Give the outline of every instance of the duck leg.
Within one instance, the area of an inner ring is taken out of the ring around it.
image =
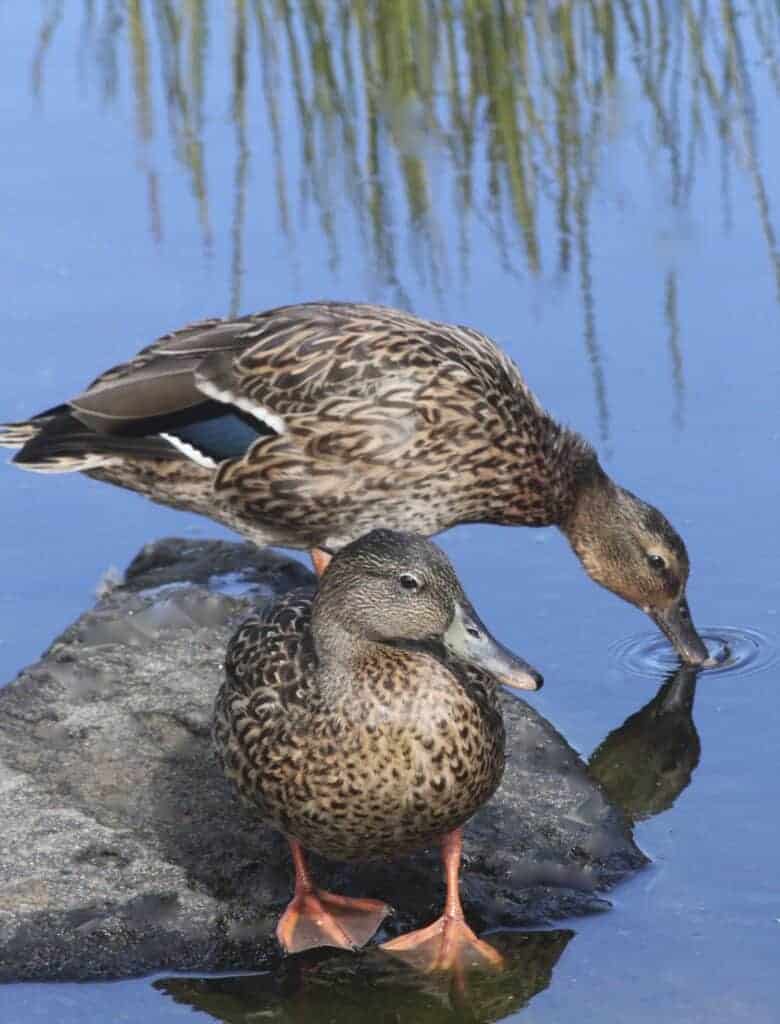
[[[442,838],[442,858],[445,874],[447,892],[444,914],[432,924],[419,930],[402,935],[382,945],[382,949],[400,956],[413,966],[425,971],[444,971],[453,970],[460,975],[466,967],[491,967],[500,968],[503,964],[503,959],[497,950],[477,937],[465,922],[459,892],[459,875],[462,847],[462,831],[459,827]]]
[[[392,912],[390,907],[378,900],[350,898],[318,889],[314,886],[300,843],[288,837],[295,871],[295,893],[277,926],[277,938],[286,953],[296,953],[311,948],[326,946],[349,949],[355,949],[364,945],[372,936],[385,916]]]
[[[321,549],[315,548],[310,550],[310,555],[315,572],[318,578],[322,576],[331,561],[332,555]]]

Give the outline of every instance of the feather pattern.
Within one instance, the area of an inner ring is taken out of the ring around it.
[[[225,679],[215,702],[214,742],[226,776],[235,784],[243,801],[267,822],[310,849],[339,860],[393,855],[422,846],[469,819],[497,788],[504,770],[504,729],[494,680],[477,670],[446,663],[423,653],[382,648],[338,699],[321,687],[311,632],[312,593],[299,591],[284,596],[265,612],[246,621],[232,639],[227,652]]]
[[[138,491],[162,503],[207,514],[259,542],[299,547],[339,547],[377,525],[433,534],[462,521],[539,525],[561,522],[571,507],[579,478],[597,463],[591,449],[579,436],[556,423],[539,405],[516,366],[488,338],[471,328],[427,321],[402,311],[363,304],[317,302],[295,305],[230,320],[204,320],[162,337],[127,362],[105,371],[84,391],[45,417],[7,426],[0,434],[0,445],[21,446],[15,461],[28,469],[81,469],[92,476]]]

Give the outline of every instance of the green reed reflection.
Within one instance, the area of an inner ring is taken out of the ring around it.
[[[229,113],[235,134],[230,308],[237,311],[242,297],[247,206],[267,199],[250,191],[252,162],[273,160],[278,224],[294,259],[296,235],[308,210],[314,210],[334,267],[341,265],[346,225],[358,228],[373,274],[399,303],[408,305],[407,269],[438,293],[457,275],[465,282],[472,264],[471,240],[475,223],[487,227],[505,269],[515,275],[573,275],[581,295],[583,331],[603,438],[608,435],[608,404],[594,297],[591,215],[596,190],[615,201],[614,190],[602,182],[612,147],[622,128],[622,100],[639,95],[639,131],[671,210],[684,210],[694,193],[698,160],[713,143],[720,147],[723,219],[728,224],[734,181],[747,174],[780,298],[780,255],[759,149],[753,81],[757,68],[744,54],[760,54],[770,85],[780,93],[780,8],[771,0],[645,0],[320,0],[231,0],[231,4],[209,5],[203,0],[85,0],[83,46],[92,54],[105,100],[117,96],[124,66],[131,68],[141,169],[147,180],[152,231],[159,238],[165,229],[152,143],[165,129],[190,186],[206,249],[212,241],[207,154],[204,108]],[[652,282],[668,324],[677,423],[683,422],[684,372],[676,272],[671,256],[659,282]],[[46,55],[63,17],[62,2],[45,6],[31,74],[34,91],[42,90]],[[248,132],[248,120],[261,109],[267,125],[261,134]],[[233,75],[209,77],[208,69],[228,63]]]

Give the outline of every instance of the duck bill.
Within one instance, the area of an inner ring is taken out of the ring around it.
[[[650,616],[670,641],[678,654],[685,663],[692,666],[702,666],[709,658],[709,653],[694,625],[685,595],[662,611],[650,610]]]
[[[490,675],[502,684],[514,689],[535,691],[543,686],[543,677],[531,666],[495,640],[470,605],[466,603],[457,605],[454,617],[443,638],[445,648],[458,659]]]

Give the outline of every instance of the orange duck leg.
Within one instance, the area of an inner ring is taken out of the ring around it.
[[[504,958],[489,944],[479,939],[465,922],[459,892],[459,874],[462,846],[462,829],[455,829],[442,838],[442,857],[447,888],[444,914],[429,926],[406,934],[383,944],[381,948],[402,958],[413,967],[427,972],[452,970],[461,975],[464,969],[475,967],[502,968]]]
[[[373,935],[386,915],[392,912],[390,907],[378,900],[350,898],[315,888],[301,846],[297,841],[288,838],[295,870],[295,890],[293,898],[280,919],[277,928],[277,939],[287,953],[296,953],[312,948],[327,946],[355,950],[364,945]]]

